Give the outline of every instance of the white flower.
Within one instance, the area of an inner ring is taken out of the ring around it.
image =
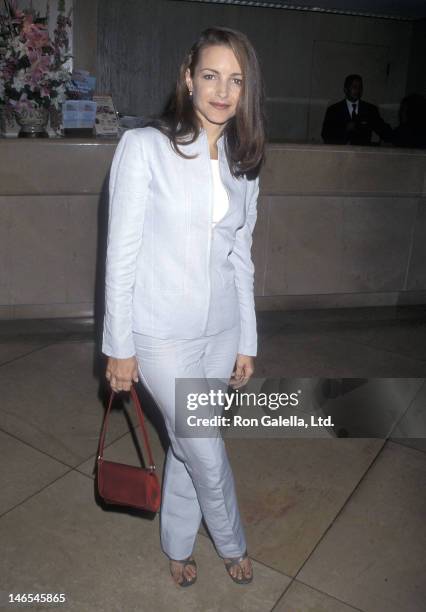
[[[56,88],[58,95],[59,96],[63,96],[65,94],[66,90],[65,86],[62,84]]]
[[[61,105],[64,100],[60,100],[59,98],[54,98],[51,100],[51,104],[59,111],[61,109]]]
[[[20,69],[14,76],[12,84],[12,88],[19,92],[20,91],[24,88],[25,84],[25,69]]]
[[[12,42],[12,47],[16,55],[20,58],[21,58],[27,55],[28,51],[26,46],[24,42],[22,42],[19,38],[15,38]]]

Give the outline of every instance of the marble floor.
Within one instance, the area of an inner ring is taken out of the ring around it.
[[[0,545],[0,609],[14,609],[7,595],[23,593],[64,593],[68,601],[55,608],[83,612],[175,611],[180,612],[423,612],[426,599],[425,565],[426,471],[426,307],[409,307],[258,313],[259,348],[255,376],[275,379],[307,378],[332,379],[393,379],[404,388],[407,404],[385,437],[226,438],[226,444],[233,469],[255,577],[251,585],[239,586],[230,581],[203,524],[198,535],[194,552],[199,567],[198,583],[186,590],[174,585],[159,543],[159,516],[103,506],[96,497],[94,473],[97,447],[105,404],[104,362],[99,353],[100,328],[89,319],[62,319],[23,321],[0,321]],[[136,445],[139,426],[126,398],[111,414],[105,456],[114,460],[137,464],[141,458]],[[137,388],[149,419],[149,432],[159,476],[163,471],[167,439],[161,417],[143,387]],[[55,605],[32,604],[32,609],[47,610]]]

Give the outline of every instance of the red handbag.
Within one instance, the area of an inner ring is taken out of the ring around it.
[[[161,502],[161,490],[159,481],[155,471],[156,467],[154,462],[144,421],[143,412],[136,391],[132,385],[130,390],[143,434],[149,459],[149,466],[144,468],[103,459],[103,452],[108,418],[111,408],[114,395],[114,391],[111,392],[108,408],[105,414],[99,445],[99,452],[97,460],[97,479],[99,495],[109,504],[123,505],[151,511],[158,512]]]

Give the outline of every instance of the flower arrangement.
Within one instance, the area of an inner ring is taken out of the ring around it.
[[[16,0],[5,0],[6,14],[0,16],[0,62],[0,101],[18,111],[33,108],[55,109],[59,111],[62,103],[66,98],[66,87],[71,78],[70,72],[63,66],[72,55],[68,53],[69,41],[67,28],[71,26],[70,11],[68,16],[59,11],[53,41],[48,34],[47,18],[41,18],[32,10],[17,10]]]

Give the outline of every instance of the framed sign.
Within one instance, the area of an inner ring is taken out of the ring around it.
[[[95,130],[96,136],[117,137],[119,129],[118,116],[116,109],[115,109],[111,95],[93,95],[93,101],[97,103],[95,126]]]

